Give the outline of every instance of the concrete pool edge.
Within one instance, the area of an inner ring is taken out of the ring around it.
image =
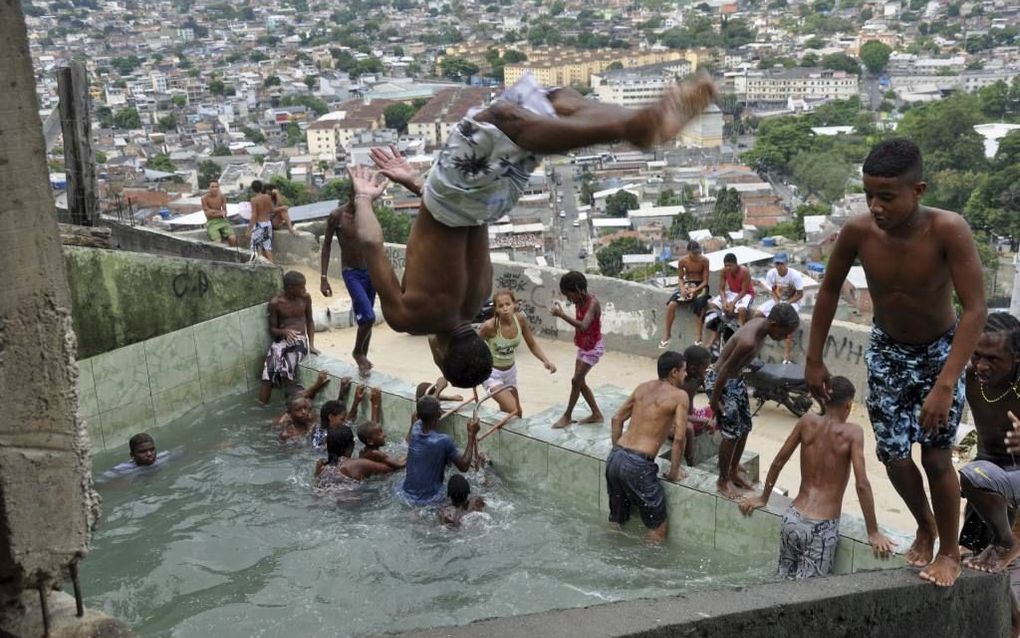
[[[491,638],[582,636],[590,638],[625,636],[654,638],[669,636],[740,636],[744,638],[807,638],[849,636],[950,636],[964,638],[1008,635],[1010,624],[1010,600],[1008,575],[965,572],[953,588],[939,588],[920,580],[915,570],[904,568],[794,582],[771,583],[745,588],[706,591],[653,599],[640,599],[579,608],[476,621],[465,625],[384,635],[426,638]]]

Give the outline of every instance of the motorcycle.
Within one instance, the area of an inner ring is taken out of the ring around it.
[[[476,325],[483,323],[494,316],[494,306],[491,298],[485,301],[472,323]]]
[[[726,342],[740,327],[738,315],[734,314],[726,314],[719,310],[713,308],[709,310],[705,316],[704,323],[706,329],[714,332],[718,332],[718,337],[712,345],[710,350],[711,360],[716,361],[722,352]]]
[[[747,369],[744,375],[745,382],[753,388],[752,397],[758,402],[752,416],[756,415],[763,405],[768,401],[773,401],[785,407],[797,417],[801,417],[811,409],[814,402],[806,384],[804,366],[800,364],[768,364],[756,359]]]

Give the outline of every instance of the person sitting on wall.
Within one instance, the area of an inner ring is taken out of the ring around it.
[[[417,419],[409,430],[406,439],[408,446],[406,465],[406,476],[399,489],[399,493],[412,505],[423,506],[438,504],[443,498],[444,479],[446,466],[452,464],[462,472],[468,471],[474,461],[480,422],[476,419],[470,419],[467,425],[468,441],[464,454],[460,454],[450,436],[436,431],[441,413],[440,402],[433,396],[425,396],[417,401],[416,408]]]
[[[128,441],[130,459],[117,465],[110,470],[106,474],[110,476],[119,476],[132,472],[141,468],[154,466],[162,463],[170,455],[166,451],[157,453],[155,442],[152,436],[143,432],[132,436]]]
[[[757,317],[751,319],[737,330],[727,342],[717,362],[706,372],[705,387],[710,396],[710,406],[723,436],[719,451],[719,475],[717,485],[719,493],[728,498],[739,495],[741,490],[751,489],[752,485],[740,472],[739,464],[752,424],[747,388],[742,376],[743,371],[761,351],[768,336],[777,341],[784,339],[795,331],[799,324],[799,316],[790,304],[780,303],[773,308],[768,319]]]
[[[286,400],[286,412],[275,419],[273,425],[279,429],[278,439],[281,443],[293,440],[310,438],[314,424],[312,401],[317,394],[328,382],[328,374],[324,371],[320,371],[315,383],[310,387],[306,389],[296,385],[291,388],[291,393]]]
[[[447,487],[447,494],[452,504],[439,509],[439,518],[444,524],[453,527],[459,527],[462,519],[466,514],[483,510],[485,506],[484,499],[480,496],[471,496],[470,484],[464,476],[460,473],[451,475]]]
[[[403,282],[398,279],[384,247],[382,229],[371,205],[383,192],[386,183],[365,167],[348,166],[354,191],[355,213],[346,218],[349,232],[361,242],[386,321],[396,331],[429,336],[435,362],[452,385],[471,389],[490,377],[492,366],[491,352],[470,325],[493,288],[487,225],[508,213],[520,197],[541,156],[623,139],[644,149],[671,139],[712,102],[716,89],[708,78],[670,87],[660,100],[645,108],[632,110],[588,100],[570,88],[546,89],[539,87],[532,76],[526,75],[489,106],[472,110],[453,128],[424,183],[399,154],[374,148],[373,159],[384,175],[424,198],[407,243]]]
[[[272,203],[271,215],[270,219],[274,231],[283,229],[285,226],[291,235],[296,234],[291,220],[289,214],[289,208],[285,203],[283,196],[279,192],[278,187],[272,183],[268,183],[264,185],[264,192],[269,196]]]
[[[307,354],[319,354],[313,344],[315,328],[313,319],[311,298],[306,289],[304,275],[296,271],[288,271],[283,278],[284,289],[282,294],[274,296],[269,303],[269,331],[273,339],[265,360],[259,392],[259,401],[263,404],[268,403],[274,386],[288,388],[293,385],[298,366]]]
[[[766,282],[771,292],[771,298],[761,304],[756,313],[767,318],[772,309],[777,303],[784,302],[790,304],[799,314],[800,304],[804,295],[804,285],[803,278],[799,272],[788,267],[788,255],[784,252],[780,252],[773,257],[774,267],[769,270],[766,275]],[[792,363],[793,336],[791,335],[784,340],[784,365]]]
[[[406,457],[398,459],[389,456],[383,449],[387,442],[385,431],[379,424],[377,418],[360,424],[356,431],[357,437],[364,446],[359,454],[359,458],[371,460],[385,464],[396,470],[405,468],[407,463]],[[373,396],[380,391],[376,388],[373,392]]]
[[[782,579],[795,580],[823,576],[831,573],[839,536],[838,531],[843,499],[852,466],[869,542],[875,555],[884,559],[895,549],[893,542],[878,530],[873,494],[867,477],[863,449],[863,428],[847,421],[852,411],[855,388],[847,378],[837,376],[831,380],[831,390],[824,415],[808,414],[801,417],[777,454],[769,470],[761,496],[753,499],[743,499],[739,504],[740,510],[749,517],[756,508],[766,507],[781,470],[800,445],[801,484],[796,498],[783,516],[777,574]]]
[[[629,519],[632,507],[638,507],[650,542],[660,542],[665,539],[668,530],[667,513],[664,490],[658,479],[658,468],[655,459],[669,434],[673,434],[670,471],[664,477],[672,482],[682,480],[686,475],[681,466],[682,452],[686,435],[689,404],[687,394],[680,389],[685,377],[684,355],[673,351],[667,351],[660,355],[657,361],[658,380],[645,382],[637,386],[612,419],[612,450],[607,458],[605,471],[610,511],[609,520],[620,527]],[[631,424],[624,433],[624,423],[629,420]]]
[[[327,458],[318,460],[315,469],[315,486],[320,489],[350,485],[370,477],[392,473],[394,469],[385,464],[365,459],[353,459],[355,445],[354,436],[350,428],[346,426],[341,426],[329,432],[326,438]]]
[[[755,295],[751,274],[747,267],[739,265],[736,255],[728,252],[724,257],[724,266],[720,274],[720,294],[712,298],[709,302],[709,306],[725,315],[731,315],[736,314],[740,325],[744,324],[747,320],[750,307]],[[719,338],[722,327],[720,317],[711,333],[707,347],[711,351],[715,341]]]
[[[679,260],[680,282],[677,289],[668,300],[663,335],[658,348],[663,349],[669,346],[672,329],[677,309],[682,304],[690,304],[691,312],[695,315],[697,328],[695,345],[702,345],[704,318],[710,295],[709,282],[709,261],[703,254],[699,242],[691,240],[687,245],[687,254]]]
[[[237,238],[232,226],[227,217],[227,200],[220,191],[218,180],[210,180],[208,191],[201,199],[202,208],[207,220],[207,233],[211,241],[220,241],[231,247],[237,247]]]

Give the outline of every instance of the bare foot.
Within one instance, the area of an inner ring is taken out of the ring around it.
[[[745,492],[728,480],[721,480],[717,482],[718,492],[727,499],[735,499],[741,497]]]
[[[577,422],[583,424],[593,424],[600,423],[604,422],[604,416],[600,413],[595,413],[590,416]]]
[[[939,554],[933,562],[922,570],[919,575],[923,579],[941,587],[947,587],[952,586],[960,575],[961,571],[960,562],[958,558]]]
[[[744,490],[752,490],[754,486],[746,477],[739,472],[730,477],[730,481],[737,487]]]
[[[997,573],[1005,570],[1020,554],[1020,542],[1014,541],[1012,547],[1005,547],[994,545],[990,545],[986,551],[988,551],[988,555],[985,561],[979,566],[974,568],[991,573]]]
[[[360,377],[365,378],[369,376],[373,367],[370,361],[363,355],[354,355],[354,359],[358,367]]]
[[[643,147],[656,145],[675,138],[682,128],[706,109],[715,97],[717,88],[708,76],[701,76],[697,80],[671,87],[657,103],[637,114],[635,124],[640,132],[636,134],[632,140],[636,145]],[[655,124],[649,127],[649,120]]]
[[[571,425],[572,421],[569,416],[563,415],[553,424],[552,428],[557,429],[562,429],[567,427]]]
[[[975,556],[971,556],[963,561],[964,566],[973,569],[981,571],[985,571],[985,565],[992,550],[992,545],[990,545],[981,552]]]
[[[915,536],[915,540],[906,553],[905,557],[907,564],[916,567],[924,567],[931,563],[934,552],[934,542],[935,538],[934,534],[923,529],[919,528]]]

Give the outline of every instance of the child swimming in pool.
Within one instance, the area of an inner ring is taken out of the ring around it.
[[[354,459],[353,454],[355,446],[353,433],[349,427],[342,425],[330,431],[326,437],[327,458],[318,460],[315,469],[315,487],[326,488],[356,483],[371,476],[390,474],[395,469],[383,463],[365,459]]]
[[[466,514],[483,510],[486,504],[481,496],[470,496],[470,485],[465,477],[461,474],[453,474],[448,481],[447,493],[452,505],[442,507],[439,511],[439,518],[443,524],[454,527],[459,527],[462,519]]]
[[[365,393],[366,387],[362,385],[357,386],[353,400],[349,409],[346,407],[347,399],[352,382],[351,377],[343,377],[340,383],[340,389],[336,400],[326,401],[320,410],[320,422],[313,429],[311,433],[311,443],[314,448],[321,449],[325,444],[325,438],[329,431],[341,425],[353,426],[353,422]],[[381,394],[378,389],[373,389],[371,397],[372,405],[372,414],[377,415],[381,398]]]
[[[129,440],[129,448],[130,460],[120,463],[110,470],[107,474],[113,476],[121,475],[135,471],[141,468],[160,464],[169,456],[168,452],[157,452],[153,437],[147,433],[142,432],[132,436]]]
[[[385,464],[395,470],[406,468],[406,458],[396,459],[385,453],[382,449],[387,443],[385,432],[378,422],[374,420],[365,422],[358,426],[356,432],[358,438],[364,446],[359,455],[360,459],[366,459]]]
[[[279,442],[286,442],[290,440],[308,436],[314,424],[314,419],[312,409],[312,400],[315,396],[328,382],[328,374],[321,370],[315,383],[307,389],[298,388],[287,398],[286,412],[273,421],[273,426],[281,429],[278,435]]]

